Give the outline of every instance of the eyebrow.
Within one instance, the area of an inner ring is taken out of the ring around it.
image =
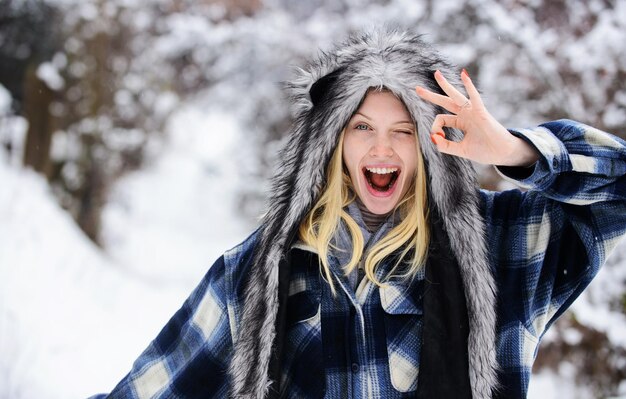
[[[413,125],[413,122],[411,121],[400,121],[398,122],[393,123],[396,124],[409,124]],[[360,112],[355,112],[355,115],[360,115],[369,120],[373,120],[371,118],[364,114]]]

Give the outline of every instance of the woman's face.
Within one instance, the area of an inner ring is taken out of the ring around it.
[[[404,196],[414,178],[417,161],[415,127],[403,103],[390,92],[384,91],[373,91],[367,94],[362,104],[349,121],[345,132],[343,146],[343,161],[348,171],[357,195],[370,212],[377,214],[384,214],[390,212]]]

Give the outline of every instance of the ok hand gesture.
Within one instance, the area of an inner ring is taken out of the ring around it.
[[[442,107],[452,114],[437,114],[431,129],[431,139],[441,152],[469,159],[484,164],[508,166],[530,166],[538,160],[538,153],[533,147],[521,139],[508,132],[486,109],[478,92],[466,71],[461,72],[461,79],[469,96],[469,100],[445,79],[439,70],[435,72],[434,77],[441,88],[447,96],[438,94],[421,87],[416,87],[416,93],[423,99]],[[442,127],[449,127],[459,129],[464,133],[464,137],[459,143],[446,139]]]

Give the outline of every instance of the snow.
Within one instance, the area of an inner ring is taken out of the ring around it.
[[[59,73],[59,71],[53,63],[49,62],[45,62],[40,64],[37,68],[37,77],[47,84],[45,85],[52,90],[61,90],[65,85],[63,79]]]
[[[15,166],[21,162],[23,151],[23,145],[28,125],[26,119],[12,114],[11,109],[11,96],[7,89],[0,84],[0,145],[10,146],[13,150],[9,158],[5,161]]]
[[[196,107],[188,106],[182,108],[171,117],[169,124],[169,133],[162,145],[164,150],[152,164],[141,172],[124,177],[115,188],[104,210],[103,238],[109,254],[126,269],[149,278],[167,281],[180,280],[190,285],[199,280],[208,266],[207,262],[218,257],[224,250],[235,245],[244,238],[253,227],[237,220],[237,189],[239,184],[238,169],[233,152],[237,151],[238,126],[232,117],[223,114],[209,113]]]
[[[127,176],[118,183],[104,213],[105,251],[95,246],[77,227],[69,215],[57,205],[45,180],[31,171],[9,165],[4,152],[0,151],[0,181],[4,182],[0,195],[0,354],[0,397],[21,398],[77,398],[111,390],[129,369],[133,361],[181,304],[220,253],[242,240],[252,228],[238,219],[234,197],[238,179],[232,155],[235,150],[239,126],[225,114],[216,115],[190,106],[173,115],[159,158],[144,170]]]
[[[0,385],[6,398],[78,398],[110,390],[129,369],[133,361],[180,305],[217,256],[243,239],[254,227],[238,218],[236,193],[239,184],[238,167],[242,130],[233,114],[206,110],[203,101],[180,107],[170,118],[164,141],[153,144],[153,156],[144,169],[123,178],[116,185],[104,211],[104,251],[93,245],[76,226],[68,214],[56,204],[44,179],[33,172],[9,165],[4,153],[0,152],[0,180],[4,183],[0,195],[0,354]],[[624,274],[618,266],[623,249],[619,249],[584,297],[573,305],[578,318],[608,331],[616,343],[626,329],[622,317],[590,305],[594,293],[612,292],[619,288],[615,281]],[[534,376],[530,385],[529,398],[588,398],[590,394],[571,383],[572,365],[564,365],[558,374],[546,371]],[[568,338],[574,341],[578,338],[573,331]]]
[[[9,112],[12,100],[11,95],[1,84],[0,86],[0,115],[3,115],[8,113]]]
[[[266,170],[280,142],[276,136],[266,140],[262,133],[279,128],[288,107],[280,99],[279,87],[288,69],[353,30],[384,24],[410,26],[422,31],[453,63],[475,69],[488,108],[509,126],[529,126],[566,111],[581,120],[599,120],[618,129],[625,122],[626,95],[618,74],[626,65],[623,49],[626,1],[617,2],[611,11],[600,0],[589,4],[598,20],[586,35],[572,36],[573,26],[546,26],[533,19],[532,11],[544,4],[541,0],[501,3],[482,0],[444,0],[427,5],[407,0],[390,0],[385,2],[349,1],[349,11],[334,1],[316,0],[312,2],[268,0],[255,17],[220,22],[221,6],[211,6],[208,13],[198,12],[198,7],[165,14],[169,1],[121,0],[44,0],[65,10],[62,23],[68,27],[80,20],[88,24],[83,33],[77,29],[47,63],[40,64],[37,74],[52,90],[60,90],[73,79],[89,76],[89,60],[81,56],[86,43],[80,35],[93,35],[120,12],[118,22],[134,29],[128,54],[112,53],[111,68],[123,76],[112,94],[120,116],[129,120],[143,111],[168,118],[163,136],[147,128],[116,124],[111,115],[80,119],[75,130],[85,133],[100,131],[107,147],[118,150],[144,146],[146,161],[141,169],[116,181],[103,212],[102,249],[92,244],[52,196],[45,179],[20,167],[27,120],[12,114],[10,94],[0,85],[0,392],[0,398],[74,398],[110,390],[197,283],[218,255],[247,236],[255,226],[253,220],[268,182]],[[615,298],[622,298],[626,276],[626,244],[622,242],[590,287],[572,306],[579,322],[607,333],[612,343],[626,347],[626,316],[615,308]],[[529,398],[586,398],[594,395],[573,382],[577,366],[563,361],[561,369],[535,374],[530,385]],[[51,159],[70,161],[81,157],[80,137],[72,132],[57,131],[53,138]],[[206,79],[213,87],[183,98],[174,93],[183,76],[190,88]],[[562,14],[584,28],[587,8],[564,4]],[[79,185],[82,174],[75,164],[68,161],[61,171],[68,185]],[[51,113],[61,118],[74,111],[65,103],[51,103]],[[176,76],[171,64],[183,56],[194,60]],[[65,94],[70,103],[79,101],[86,94],[72,86]],[[580,333],[568,329],[563,336],[569,344],[580,340]],[[618,392],[626,395],[626,381]],[[2,147],[13,148],[8,156]]]
[[[584,399],[594,397],[589,390],[572,383],[571,379],[565,378],[561,375],[548,371],[533,375],[530,383],[527,397],[531,399],[566,398],[571,399]],[[567,369],[570,365],[563,368]]]
[[[152,287],[132,277],[114,265],[80,231],[68,214],[57,206],[43,178],[31,171],[7,168],[4,156],[1,160],[0,176],[3,186],[0,196],[0,302],[3,308],[0,314],[0,341],[9,354],[4,349],[0,368],[7,370],[0,377],[0,384],[6,393],[19,393],[20,397],[32,398],[39,397],[56,398],[84,396],[98,386],[103,388],[113,382],[112,374],[124,369],[138,352],[150,330],[154,333],[159,323],[154,318],[140,321],[133,316],[132,309],[148,308],[173,310],[174,290],[155,291]],[[135,307],[129,306],[134,295],[139,299]],[[79,378],[75,378],[76,370],[72,365],[80,365]],[[122,314],[114,311],[125,307],[129,310]],[[122,330],[118,327],[121,323],[131,328]]]

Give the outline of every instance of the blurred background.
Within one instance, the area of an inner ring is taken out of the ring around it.
[[[508,127],[525,127],[556,118],[571,118],[626,137],[626,1],[449,0],[0,0],[0,398],[77,398],[111,390],[223,251],[242,241],[255,227],[263,208],[268,179],[277,149],[290,124],[289,104],[281,89],[295,67],[353,31],[388,24],[416,28],[453,63],[466,68],[482,91],[489,110]],[[531,398],[583,398],[626,397],[626,245],[620,245],[592,285],[544,338],[529,389]],[[490,168],[480,168],[482,186],[492,189],[507,188]]]

